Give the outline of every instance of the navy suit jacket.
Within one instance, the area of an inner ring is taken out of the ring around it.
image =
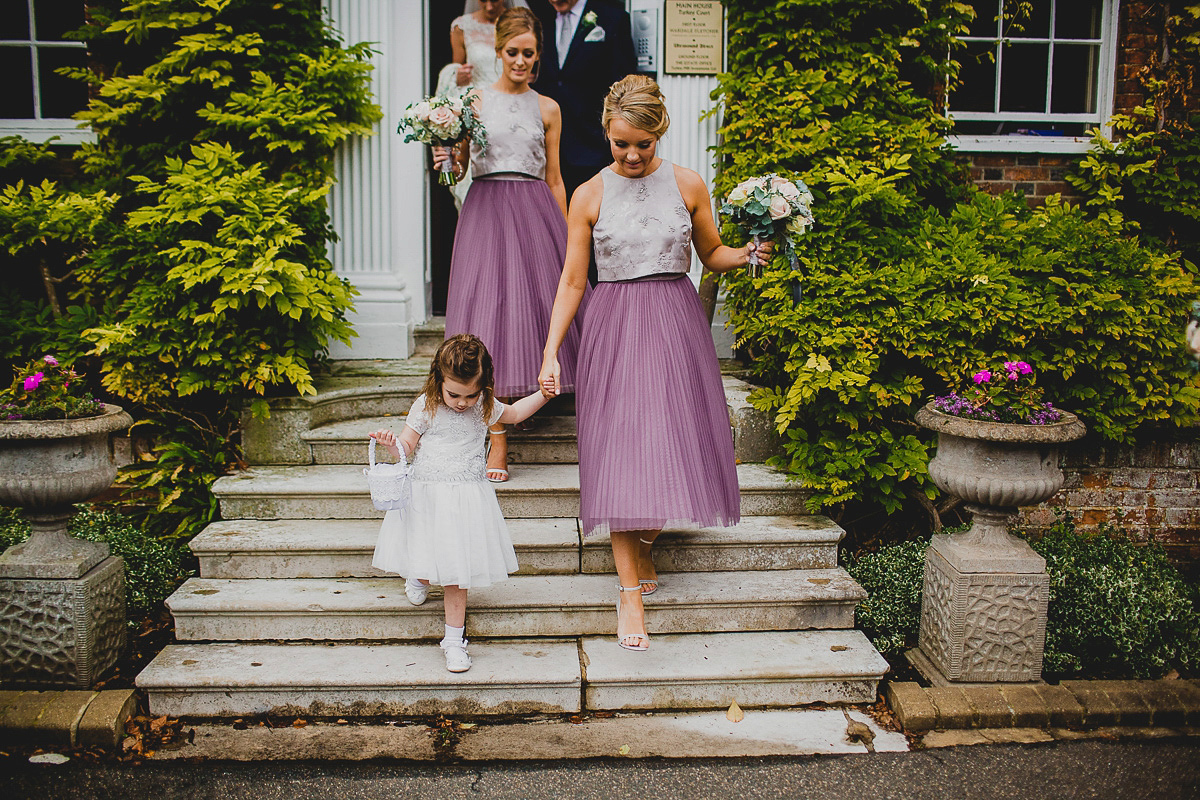
[[[612,157],[600,123],[604,100],[612,83],[636,71],[637,63],[632,39],[630,18],[625,11],[602,0],[588,0],[584,14],[595,12],[597,20],[595,27],[579,21],[565,63],[559,68],[555,31],[556,12],[547,4],[542,4],[538,11],[542,22],[544,51],[534,89],[557,101],[561,109],[563,124],[559,156],[566,166],[599,168],[611,162]],[[584,41],[598,27],[604,30],[604,41]]]

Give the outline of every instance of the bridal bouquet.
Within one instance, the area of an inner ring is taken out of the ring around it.
[[[755,244],[771,238],[779,241],[794,270],[798,268],[794,240],[806,232],[814,223],[811,207],[813,196],[803,181],[791,181],[774,173],[745,180],[732,190],[720,211],[752,237]],[[760,277],[762,264],[752,255],[750,274],[754,277]]]
[[[431,145],[452,147],[469,138],[482,148],[487,146],[486,131],[472,105],[473,93],[469,92],[461,97],[441,96],[436,95],[409,105],[401,116],[397,132],[405,134],[405,142],[417,141]],[[439,185],[450,186],[458,183],[453,171],[453,161],[449,160],[442,165],[439,177]]]

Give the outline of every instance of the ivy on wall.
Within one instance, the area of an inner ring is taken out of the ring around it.
[[[973,12],[965,4],[916,0],[729,0],[729,68],[716,91],[724,116],[717,194],[721,196],[746,177],[771,171],[799,176],[814,190],[817,227],[799,243],[802,300],[791,300],[789,265],[778,259],[760,280],[739,272],[726,279],[727,303],[740,348],[763,385],[751,401],[774,414],[787,451],[780,463],[813,492],[809,507],[839,512],[854,504],[892,514],[903,509],[933,511],[936,492],[925,473],[932,437],[912,423],[913,412],[931,396],[956,387],[973,371],[1000,359],[1020,359],[1031,363],[1050,400],[1081,415],[1093,431],[1110,440],[1128,441],[1148,422],[1193,423],[1200,408],[1200,393],[1180,343],[1188,307],[1198,292],[1194,265],[1106,220],[1054,201],[1032,210],[1017,196],[989,197],[973,187],[943,144],[948,122],[937,111],[946,80],[955,80],[957,40]]]

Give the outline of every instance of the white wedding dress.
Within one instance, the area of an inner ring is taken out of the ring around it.
[[[460,65],[456,63],[447,64],[440,72],[436,91],[437,95],[460,96],[473,88],[489,86],[499,79],[501,72],[501,65],[495,50],[495,23],[477,21],[472,14],[465,14],[452,21],[451,29],[460,30],[463,34],[467,63],[473,67],[470,84],[457,86],[457,72]],[[471,184],[470,170],[466,175],[450,188],[455,198],[456,205],[460,210]]]

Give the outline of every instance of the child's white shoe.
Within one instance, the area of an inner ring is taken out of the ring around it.
[[[466,649],[467,640],[461,639],[455,641],[442,641],[441,646],[444,652],[447,670],[453,673],[460,673],[469,670],[472,665],[472,661]]]
[[[406,579],[405,588],[405,593],[410,602],[414,605],[421,605],[427,601],[429,589],[429,585],[413,579]]]

